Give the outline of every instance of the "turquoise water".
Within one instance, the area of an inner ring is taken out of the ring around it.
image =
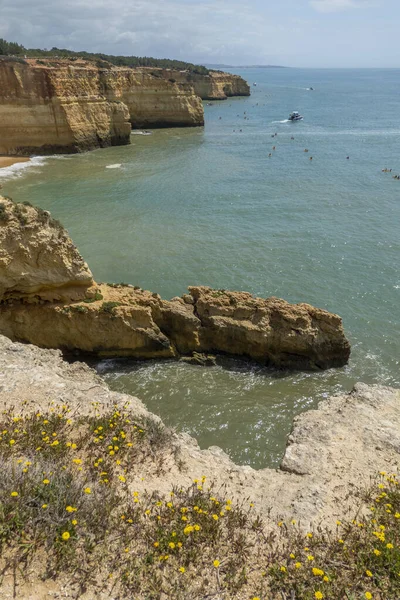
[[[277,295],[293,302],[307,302],[340,314],[353,349],[349,367],[316,374],[292,374],[245,368],[239,363],[207,369],[173,363],[123,364],[113,362],[100,365],[112,387],[136,394],[168,422],[197,436],[202,447],[218,443],[237,461],[257,466],[278,465],[294,415],[317,404],[319,400],[333,392],[350,389],[356,380],[399,386],[400,323],[400,182],[391,177],[400,173],[400,70],[361,70],[237,69],[252,85],[252,96],[206,106],[206,128],[154,131],[152,136],[132,135],[132,145],[75,156],[51,158],[19,171],[2,170],[3,191],[20,201],[27,200],[49,210],[64,223],[99,281],[130,282],[169,297],[183,293],[188,285],[203,284],[219,288],[247,290],[261,296]],[[293,109],[302,112],[305,121],[294,123],[283,122]],[[110,164],[121,164],[121,168],[107,169]],[[392,173],[382,173],[384,167],[393,169]]]

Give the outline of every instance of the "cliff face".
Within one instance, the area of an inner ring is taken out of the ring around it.
[[[70,62],[54,59],[44,64],[33,59],[23,62],[2,59],[0,63],[0,154],[27,155],[34,153],[78,152],[113,145],[129,144],[131,127],[155,127],[196,126],[204,124],[204,113],[201,101],[190,84],[170,81],[161,75],[160,70],[115,68],[99,68],[92,63],[83,61]]]
[[[200,287],[189,288],[190,293],[166,302],[156,294],[128,286],[97,285],[92,280],[90,272],[65,232],[42,211],[0,198],[0,240],[3,264],[0,274],[0,289],[3,301],[0,305],[0,332],[12,339],[29,342],[43,347],[85,351],[102,356],[129,356],[141,359],[169,357],[214,352],[246,357],[264,364],[293,368],[317,369],[344,365],[348,359],[351,347],[345,337],[340,317],[306,304],[293,305],[275,298],[261,299],[244,292],[229,292]]]
[[[128,108],[132,127],[136,128],[149,127],[163,127],[200,126],[204,124],[204,113],[201,101],[191,85],[185,82],[179,83],[163,77],[160,70],[144,68],[132,69],[119,69],[101,69],[102,91],[107,98],[123,102]]]
[[[0,60],[0,154],[28,155],[35,152],[43,154],[61,152],[75,152],[113,145],[126,144],[130,142],[130,128],[128,111],[126,106],[100,94],[101,74],[96,67],[61,65],[53,67],[44,67],[33,61],[28,64],[7,60]]]
[[[201,99],[225,99],[229,96],[250,95],[250,87],[240,76],[210,71],[210,75],[201,75],[182,71],[142,68],[97,67],[94,63],[78,60],[73,62],[61,59],[19,61],[11,59],[0,59],[0,154],[19,155],[77,152],[113,145],[130,144],[130,128],[155,127],[199,126],[204,124],[204,113]]]
[[[195,74],[184,71],[167,71],[163,71],[165,77],[175,79],[176,81],[189,83],[193,86],[195,93],[204,100],[224,100],[229,97],[238,96],[250,96],[250,88],[247,82],[240,76],[223,72],[210,71],[208,75]]]

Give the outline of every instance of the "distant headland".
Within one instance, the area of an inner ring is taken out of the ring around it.
[[[252,68],[267,69],[286,68],[290,68],[291,67],[280,65],[238,65],[216,64],[212,64],[208,63],[204,66],[210,70],[215,69],[226,69],[235,68],[248,69]]]

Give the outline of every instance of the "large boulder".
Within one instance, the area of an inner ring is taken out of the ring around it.
[[[84,297],[86,288],[93,283],[91,271],[74,245],[64,228],[45,211],[27,204],[16,204],[12,200],[0,196],[0,301],[22,299],[27,302],[50,301],[70,301]]]

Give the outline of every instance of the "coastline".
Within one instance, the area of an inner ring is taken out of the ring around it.
[[[22,157],[4,156],[0,156],[0,169],[12,166],[15,164],[20,163],[30,162],[31,159],[28,157]]]

